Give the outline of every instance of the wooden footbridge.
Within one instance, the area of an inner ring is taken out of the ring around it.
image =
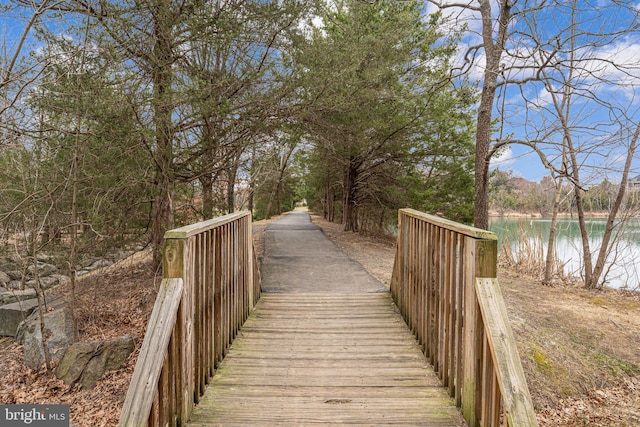
[[[336,248],[308,222],[301,227],[287,220],[300,217],[291,214],[267,234],[267,255],[262,266],[262,282],[253,250],[250,213],[238,213],[167,232],[164,254],[163,279],[120,418],[120,426],[213,425],[246,426],[299,426],[323,424],[454,426],[536,426],[536,418],[496,278],[497,241],[494,234],[410,210],[401,210],[395,263],[390,292]]]

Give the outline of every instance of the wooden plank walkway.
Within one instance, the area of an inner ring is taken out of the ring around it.
[[[399,314],[388,293],[265,293],[241,330],[211,382],[203,398],[194,411],[189,426],[268,426],[294,426],[323,424],[342,425],[384,425],[461,426],[466,425]]]

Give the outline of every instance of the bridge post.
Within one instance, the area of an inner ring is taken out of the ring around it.
[[[177,418],[181,420],[188,420],[194,403],[193,388],[193,347],[194,343],[193,336],[193,320],[192,281],[185,278],[185,264],[189,264],[185,259],[185,238],[166,238],[163,251],[163,279],[176,278],[182,278],[185,286],[182,296],[182,300],[176,321],[175,327],[178,333],[176,335],[180,341],[180,346],[184,351],[180,352],[179,370],[175,374],[177,405]]]
[[[489,240],[475,239],[469,240],[468,253],[465,259],[474,263],[474,268],[467,268],[469,274],[465,277],[464,294],[464,345],[465,349],[463,367],[462,412],[470,427],[477,426],[481,418],[480,409],[480,403],[482,399],[482,391],[480,381],[482,369],[483,341],[483,334],[484,326],[475,288],[476,277],[488,277],[495,278],[497,274],[497,240],[493,239]]]

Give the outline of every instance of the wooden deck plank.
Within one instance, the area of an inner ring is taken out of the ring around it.
[[[189,426],[228,425],[291,426],[328,424],[337,425],[394,425],[461,426],[465,424],[409,330],[386,293],[334,294],[297,293],[293,294],[265,294],[241,330],[212,380],[206,393],[194,411]]]

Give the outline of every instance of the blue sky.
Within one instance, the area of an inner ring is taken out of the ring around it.
[[[562,49],[552,59],[571,60],[568,40],[574,39],[574,62],[579,65],[570,76],[565,66],[549,72],[549,86],[533,81],[520,85],[508,85],[499,89],[495,110],[497,118],[502,110],[502,135],[523,140],[540,140],[539,145],[554,164],[560,165],[559,145],[562,141],[562,134],[559,130],[560,117],[554,109],[554,96],[557,101],[566,87],[562,82],[570,78],[573,93],[568,121],[574,143],[581,149],[582,177],[587,184],[598,182],[605,177],[615,180],[626,155],[629,129],[640,121],[640,31],[625,33],[637,19],[640,1],[628,1],[626,8],[607,0],[582,0],[577,2],[577,9],[573,15],[568,2],[545,2],[546,6],[525,19],[517,18],[513,20],[510,29],[513,35],[507,44],[510,55],[503,56],[504,77],[510,80],[523,80],[534,76],[533,67],[541,63],[560,42]],[[515,174],[533,181],[539,181],[549,174],[538,157],[532,150],[520,145],[513,145],[492,161],[492,166],[512,170]],[[470,46],[481,44],[481,24],[479,12],[462,8],[445,8],[445,13],[452,17],[452,28],[459,28],[463,23],[467,28],[458,51],[460,61]],[[470,73],[473,79],[480,80],[483,72],[484,58],[482,51]],[[540,4],[542,0],[519,0],[515,7]],[[442,0],[446,4],[468,4],[478,6],[477,0],[464,1]],[[632,177],[640,172],[640,162],[636,161]],[[569,27],[573,19],[576,30],[573,37]],[[609,33],[609,37],[595,37],[596,33]],[[428,13],[436,9],[431,3],[427,8]],[[495,0],[493,6],[494,16],[497,10]]]

